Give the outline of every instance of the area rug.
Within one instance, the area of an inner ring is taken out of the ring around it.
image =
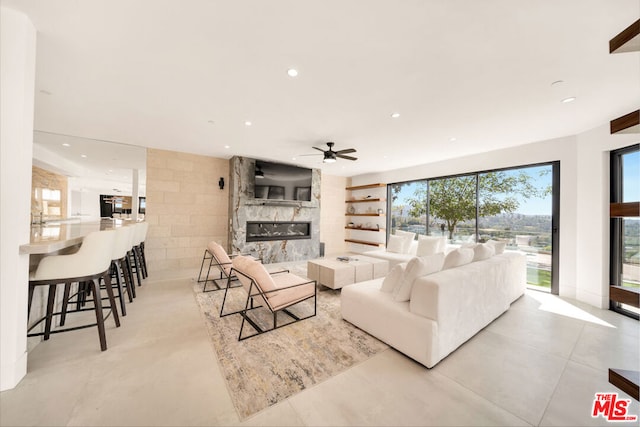
[[[219,316],[224,291],[202,293],[202,284],[195,283],[194,290],[197,301],[206,320],[206,325],[213,344],[234,405],[242,420],[303,390],[327,379],[371,357],[389,346],[340,318],[340,290],[318,290],[317,316],[241,341],[237,341],[241,323],[241,315]],[[225,312],[237,309],[244,305],[246,294],[241,287],[230,290],[225,303]],[[272,317],[265,308],[253,310],[261,322],[272,322]],[[297,309],[297,315],[304,315],[313,311],[313,299]],[[280,312],[278,323],[287,323],[289,317]],[[252,328],[245,323],[245,330],[253,334]]]

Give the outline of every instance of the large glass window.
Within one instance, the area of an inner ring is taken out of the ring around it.
[[[611,249],[610,270],[611,288],[610,292],[612,309],[636,318],[640,316],[640,310],[636,307],[640,288],[640,219],[637,215],[637,205],[640,201],[640,145],[635,145],[619,150],[613,151],[611,155],[611,210],[612,214],[611,223]],[[629,209],[630,205],[636,205],[635,214],[629,215],[634,209]]]
[[[388,227],[393,235],[397,229],[401,230],[414,232],[418,234],[427,234],[427,228],[426,221],[427,215],[426,210],[427,184],[427,180],[420,180],[401,183],[391,184],[389,187],[389,222]]]
[[[530,287],[557,293],[556,269],[557,263],[557,235],[559,188],[559,162],[520,167],[392,184],[389,187],[389,230],[392,235],[397,228],[422,234],[447,236],[449,246],[457,246],[472,242],[485,242],[492,239],[506,241],[508,250],[524,252],[527,257],[527,280]]]

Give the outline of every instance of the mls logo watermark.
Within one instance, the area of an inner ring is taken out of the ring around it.
[[[597,393],[596,392],[591,416],[594,418],[601,416],[610,422],[635,421],[638,419],[637,415],[629,415],[627,414],[631,401],[630,399],[618,399],[618,393]]]

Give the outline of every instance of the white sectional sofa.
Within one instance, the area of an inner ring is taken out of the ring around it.
[[[396,301],[395,293],[381,290],[384,279],[376,279],[347,286],[341,290],[341,317],[429,368],[432,367],[507,310],[512,302],[519,298],[524,292],[526,284],[526,259],[524,255],[514,252],[506,252],[486,259],[447,269],[416,278],[412,283],[409,301]],[[389,277],[395,273],[391,270]]]

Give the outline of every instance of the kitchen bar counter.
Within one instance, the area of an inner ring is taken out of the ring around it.
[[[31,226],[31,232],[30,243],[21,245],[19,249],[21,254],[29,254],[33,255],[42,254],[49,254],[80,244],[85,236],[91,232],[116,228],[131,223],[131,220],[111,219],[87,222],[50,222],[43,224],[35,224]]]

